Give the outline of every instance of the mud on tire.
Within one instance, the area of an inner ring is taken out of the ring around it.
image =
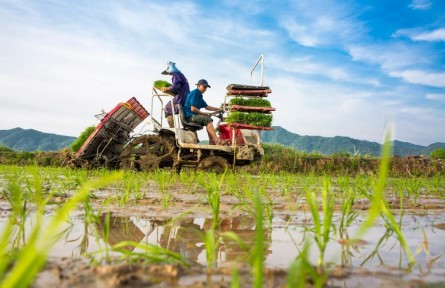
[[[224,158],[219,156],[209,156],[200,161],[197,167],[198,170],[214,172],[219,173],[223,173],[225,170],[230,168],[229,165],[228,161]]]

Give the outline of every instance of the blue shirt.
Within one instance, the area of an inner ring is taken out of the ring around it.
[[[179,71],[177,72],[173,72],[172,75],[172,85],[169,89],[176,95],[173,100],[174,104],[179,104],[184,105],[185,100],[190,91],[188,82],[184,75],[180,72]],[[172,111],[171,102],[169,101],[166,106],[165,109],[165,114],[167,115],[171,115]],[[179,113],[178,112],[177,105],[175,105],[175,114]]]
[[[192,91],[187,95],[184,105],[184,114],[185,118],[193,116],[194,114],[196,114],[191,111],[191,106],[193,106],[198,109],[204,108],[208,106],[206,102],[204,101],[203,96],[199,89],[196,89]]]

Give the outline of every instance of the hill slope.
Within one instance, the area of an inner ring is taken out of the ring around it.
[[[315,151],[324,154],[331,154],[341,152],[347,152],[352,154],[357,153],[362,155],[366,154],[370,154],[375,156],[380,155],[380,144],[376,142],[372,142],[364,140],[359,140],[348,137],[338,136],[332,137],[310,136],[303,136],[290,132],[279,126],[274,126],[275,131],[266,131],[262,132],[262,141],[268,143],[275,143],[293,147],[297,149],[310,153]],[[423,146],[395,140],[393,143],[394,147],[394,155],[400,156],[421,155],[428,155],[437,148],[445,148],[445,143],[435,143],[428,146]]]
[[[361,155],[369,154],[375,156],[380,155],[380,144],[376,142],[372,142],[364,140],[359,140],[348,137],[338,136],[333,137],[311,136],[303,136],[290,132],[279,126],[274,126],[275,131],[266,131],[262,132],[262,140],[266,143],[276,143],[292,147],[309,153],[315,151],[327,155],[340,152],[347,152],[351,154],[358,153]],[[31,129],[14,128],[9,130],[0,130],[0,144],[12,149],[20,151],[34,151],[38,150],[47,151],[56,151],[69,146],[77,138],[75,137],[46,133]],[[429,155],[432,151],[441,148],[445,149],[445,143],[435,143],[428,146],[423,146],[395,140],[394,143],[394,155],[402,156],[419,155]]]
[[[14,150],[21,151],[34,151],[38,150],[45,151],[56,151],[69,146],[76,138],[76,137],[58,135],[56,134],[44,133],[36,130],[30,129],[15,128],[8,130],[0,130],[0,145],[4,145]]]

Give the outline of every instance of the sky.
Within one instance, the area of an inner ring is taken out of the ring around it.
[[[344,136],[381,143],[387,123],[394,123],[394,139],[422,145],[445,141],[445,0],[376,0],[372,1],[316,0],[185,1],[58,1],[0,0],[0,129],[23,128],[76,137],[88,126],[98,124],[95,116],[103,109],[107,111],[135,96],[148,111],[151,106],[152,85],[155,80],[172,80],[169,76],[160,75],[168,61],[174,61],[189,81],[193,90],[198,79],[206,78],[211,86],[204,96],[209,105],[218,106],[223,102],[227,84],[249,84],[251,70],[260,55],[264,55],[264,85],[271,86],[272,92],[268,98],[275,108],[273,124],[298,134],[330,137]],[[260,68],[252,74],[252,84],[261,85]],[[147,127],[145,122],[138,132]]]

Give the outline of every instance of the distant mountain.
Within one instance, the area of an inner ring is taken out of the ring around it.
[[[369,154],[375,156],[380,155],[381,145],[376,142],[372,142],[364,140],[359,140],[348,137],[338,136],[332,137],[310,136],[303,136],[290,132],[279,126],[274,126],[274,131],[266,131],[262,132],[262,140],[266,143],[276,143],[292,147],[309,153],[315,151],[326,155],[342,152],[347,152],[351,154],[357,153],[361,155]],[[445,143],[435,143],[428,146],[423,146],[395,140],[393,143],[393,154],[399,156],[429,155],[433,151],[439,148],[445,149]]]
[[[30,129],[15,128],[8,130],[0,130],[0,144],[17,151],[34,151],[38,150],[43,151],[56,151],[69,146],[77,138],[75,137],[58,135],[56,134],[44,133],[36,130]]]
[[[332,137],[312,136],[303,136],[290,132],[279,126],[274,126],[275,131],[264,131],[262,134],[262,140],[266,143],[276,143],[292,147],[309,153],[314,151],[328,155],[341,152],[347,152],[351,154],[357,153],[361,155],[369,154],[379,156],[381,147],[379,143],[339,136]],[[31,129],[14,128],[9,130],[0,130],[0,144],[17,151],[34,151],[38,150],[45,151],[56,151],[69,146],[77,138],[75,137],[46,133]],[[419,155],[429,155],[433,151],[440,148],[445,149],[445,143],[435,143],[428,146],[423,146],[395,140],[393,144],[394,155],[402,156]]]

